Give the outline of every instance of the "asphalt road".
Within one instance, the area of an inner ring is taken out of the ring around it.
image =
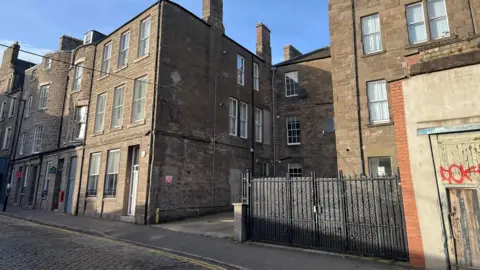
[[[111,240],[45,226],[0,216],[0,269],[87,269],[218,269],[225,269],[210,263],[165,252],[131,245]]]

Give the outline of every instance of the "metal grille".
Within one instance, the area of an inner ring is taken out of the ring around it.
[[[250,179],[245,173],[244,184],[244,202],[248,203],[248,221],[249,239],[255,241],[261,241],[347,253],[388,258],[407,261],[408,256],[400,181],[399,175],[377,178],[372,177],[344,178],[317,178],[313,173],[310,177],[288,178],[262,178]]]

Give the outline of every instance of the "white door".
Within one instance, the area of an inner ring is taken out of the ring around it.
[[[132,149],[131,164],[132,162],[131,175],[129,193],[128,214],[130,216],[135,216],[136,200],[137,189],[138,179],[138,174],[139,166],[138,162],[139,156],[139,149],[140,148],[136,147]]]

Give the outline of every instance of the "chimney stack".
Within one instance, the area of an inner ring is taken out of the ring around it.
[[[2,65],[0,66],[4,67],[10,65],[14,65],[14,64],[18,58],[20,49],[20,46],[18,42],[15,42],[15,43],[6,49],[3,54]]]
[[[210,24],[214,29],[224,33],[225,31],[223,23],[223,0],[203,0],[202,15],[203,20]]]
[[[270,40],[271,33],[267,26],[260,22],[256,25],[256,33],[257,37],[256,46],[256,54],[260,57],[264,59],[268,64],[271,64],[272,60],[271,45],[271,38]]]
[[[62,51],[69,50],[73,50],[82,45],[83,43],[83,41],[79,39],[75,38],[65,35],[64,35],[60,37],[59,50]]]
[[[285,45],[283,48],[284,56],[284,60],[286,61],[291,59],[302,55],[302,53],[294,47],[291,45]]]

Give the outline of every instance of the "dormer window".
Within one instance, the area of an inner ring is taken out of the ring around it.
[[[92,41],[93,33],[91,30],[90,32],[86,33],[84,37],[84,44],[90,44]]]

